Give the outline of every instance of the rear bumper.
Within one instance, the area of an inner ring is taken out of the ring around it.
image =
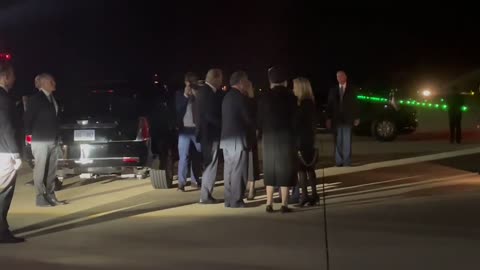
[[[122,173],[133,170],[139,167],[147,167],[149,160],[149,142],[134,142],[117,142],[85,144],[65,144],[61,146],[62,152],[62,156],[58,161],[58,166],[57,170],[59,175],[63,175],[87,173],[107,174],[116,173]]]
[[[58,162],[57,175],[62,176],[87,173],[102,174],[129,173],[134,172],[137,168],[146,166],[146,163],[136,162],[131,162],[127,163],[123,161],[123,158],[112,158],[106,159],[75,160],[71,160],[60,159]]]

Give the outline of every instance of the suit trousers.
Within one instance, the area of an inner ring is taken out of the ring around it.
[[[249,152],[242,149],[234,149],[224,148],[223,150],[225,163],[224,172],[225,203],[225,207],[236,207],[241,206],[244,202],[244,196],[248,179],[248,167]]]
[[[9,226],[7,220],[7,215],[10,207],[14,192],[16,179],[16,171],[15,171],[12,159],[9,155],[2,154],[0,157],[0,235],[5,233],[9,230]]]
[[[335,141],[335,157],[337,166],[347,166],[345,167],[351,166],[351,156],[352,134],[352,126],[339,126],[336,128]]]
[[[59,156],[59,148],[57,144],[53,142],[32,142],[32,151],[35,161],[35,165],[33,175],[37,196],[54,193],[57,164]]]
[[[206,201],[213,198],[212,194],[217,176],[218,164],[220,150],[219,146],[220,144],[218,140],[208,144],[202,144],[202,150],[204,158],[205,166],[202,178],[201,194],[200,201]],[[210,152],[204,152],[208,150]]]
[[[460,144],[462,140],[462,132],[461,128],[462,118],[462,113],[460,112],[449,112],[449,116],[450,136],[450,142],[453,143],[457,142],[456,143]]]

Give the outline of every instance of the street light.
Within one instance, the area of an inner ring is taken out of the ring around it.
[[[422,91],[422,96],[426,97],[430,97],[432,94],[432,92],[428,89],[426,89]]]

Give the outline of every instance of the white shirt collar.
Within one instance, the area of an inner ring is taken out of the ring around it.
[[[47,97],[50,96],[52,96],[50,95],[52,94],[47,91],[41,88],[40,91],[42,91]]]
[[[213,85],[208,82],[205,82],[208,86],[212,88],[215,93],[217,90]]]

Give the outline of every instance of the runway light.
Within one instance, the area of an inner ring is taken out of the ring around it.
[[[426,89],[422,91],[422,95],[425,97],[429,97],[433,94],[432,93],[429,89]]]

